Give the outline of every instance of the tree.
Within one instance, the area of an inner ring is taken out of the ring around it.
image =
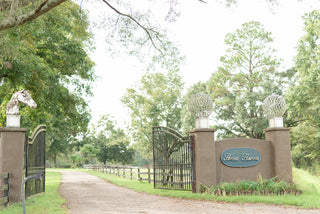
[[[131,126],[130,131],[134,141],[138,144],[139,150],[144,156],[149,157],[152,150],[152,126],[164,126],[172,128],[176,130],[181,130],[181,119],[180,119],[182,103],[181,95],[183,87],[183,84],[179,75],[178,70],[170,70],[166,73],[152,73],[148,72],[144,74],[139,85],[134,88],[129,88],[121,100],[131,113]]]
[[[99,121],[97,126],[92,133],[92,143],[99,151],[97,155],[98,160],[103,163],[109,162],[112,163],[129,164],[133,162],[134,153],[134,149],[129,148],[130,141],[124,130],[120,128],[116,128],[115,122],[110,115],[104,115]]]
[[[22,26],[0,33],[0,80],[1,84],[0,91],[0,122],[3,127],[5,124],[5,108],[12,94],[16,91],[23,88],[28,89],[36,103],[38,104],[37,109],[26,108],[22,105],[20,109],[22,126],[31,130],[39,124],[47,124],[47,146],[49,157],[54,159],[58,153],[66,153],[70,146],[69,142],[78,134],[85,131],[89,122],[90,116],[88,112],[88,105],[82,96],[91,94],[90,85],[94,79],[94,74],[92,68],[94,64],[90,59],[87,52],[91,47],[90,43],[92,35],[88,30],[88,19],[84,13],[80,14],[78,6],[71,2],[67,2],[58,10],[54,10],[50,13]]]
[[[81,166],[82,165],[83,159],[81,156],[74,154],[75,155],[71,155],[70,158],[72,162],[72,168]]]
[[[152,166],[153,161],[152,157],[148,159],[147,159],[141,155],[138,149],[135,149],[134,162],[131,164],[134,166],[144,167],[145,166]],[[135,146],[134,144],[133,147]]]
[[[319,163],[320,149],[320,99],[319,95],[320,91],[320,82],[319,84],[320,74],[319,70],[320,62],[320,12],[316,10],[304,15],[304,25],[305,35],[299,40],[297,49],[298,51],[295,61],[295,69],[297,72],[297,80],[286,95],[288,106],[288,116],[292,122],[292,126],[296,126],[291,131],[293,136],[291,141],[292,145],[293,160],[297,166],[309,166],[315,163]]]
[[[267,96],[274,93],[280,95],[283,93],[281,87],[283,79],[279,78],[280,72],[276,70],[280,61],[274,57],[275,50],[269,47],[273,40],[270,32],[267,32],[259,22],[252,21],[243,24],[241,28],[232,33],[227,34],[225,38],[225,42],[229,47],[227,50],[227,54],[220,59],[222,65],[218,69],[212,76],[207,84],[214,103],[213,111],[216,117],[216,128],[222,131],[225,137],[242,136],[263,139],[263,129],[267,127],[267,120],[262,111],[262,103]]]
[[[93,160],[96,156],[99,151],[99,150],[94,147],[93,145],[89,144],[85,144],[80,150],[81,155],[82,153],[84,163],[87,164],[92,164],[93,162]]]

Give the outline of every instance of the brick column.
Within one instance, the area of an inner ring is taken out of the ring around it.
[[[274,176],[277,176],[277,180],[284,180],[285,182],[292,183],[292,168],[291,161],[290,140],[290,134],[289,132],[290,128],[269,128],[264,130],[265,132],[266,139],[267,141],[271,141],[273,149],[274,155]]]
[[[23,179],[24,155],[24,150],[25,134],[28,129],[20,128],[0,128],[0,135],[1,133],[0,142],[0,172],[10,172],[9,185],[9,202],[21,202],[22,198],[21,197],[21,186]]]
[[[214,135],[215,129],[196,129],[189,131],[194,138],[195,147],[194,156],[195,154],[194,160],[194,164],[196,187],[196,192],[200,192],[200,185],[202,184],[211,187],[212,185],[216,185],[216,155],[215,148]]]

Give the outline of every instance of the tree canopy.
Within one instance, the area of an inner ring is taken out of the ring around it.
[[[266,31],[261,23],[255,21],[251,21],[243,24],[241,28],[232,33],[228,33],[225,38],[225,43],[228,45],[227,54],[220,58],[221,64],[217,71],[213,73],[207,84],[210,91],[211,96],[214,101],[214,106],[213,110],[216,120],[216,128],[222,131],[224,136],[231,137],[238,136],[242,136],[254,138],[263,138],[263,130],[267,125],[267,120],[263,114],[262,105],[263,100],[269,95],[273,93],[282,95],[280,86],[281,82],[278,69],[279,61],[274,54],[275,50],[270,45],[273,40],[270,32]]]
[[[131,134],[135,143],[139,144],[139,149],[144,152],[144,155],[149,156],[152,150],[152,126],[164,126],[179,130],[181,129],[181,123],[180,118],[182,103],[181,95],[183,87],[183,84],[179,75],[178,70],[171,70],[166,73],[151,73],[147,72],[142,78],[140,83],[134,88],[129,88],[124,96],[123,95],[122,101],[130,111],[131,120],[130,129]]]
[[[319,163],[320,149],[320,99],[319,95],[320,91],[320,71],[319,73],[320,63],[320,12],[316,10],[307,14],[303,17],[304,21],[304,29],[305,33],[298,42],[298,53],[295,59],[295,65],[294,70],[298,71],[295,83],[286,94],[286,98],[288,105],[288,117],[295,127],[291,129],[292,135],[291,144],[292,142],[293,160],[297,166],[305,166],[312,165],[315,161]]]
[[[105,115],[100,118],[97,125],[96,125],[91,132],[87,133],[85,137],[80,140],[81,147],[79,148],[80,152],[83,151],[87,151],[87,162],[92,163],[92,157],[90,160],[89,156],[97,158],[100,162],[104,163],[125,164],[129,164],[133,162],[134,154],[135,153],[134,149],[129,147],[130,139],[123,129],[116,127],[116,123],[113,118],[109,115]]]
[[[29,90],[33,98],[38,105],[36,109],[26,108],[22,105],[19,112],[22,116],[22,126],[31,130],[39,124],[47,124],[47,137],[49,154],[56,154],[60,152],[67,152],[68,140],[86,129],[90,119],[88,109],[88,105],[84,98],[91,94],[91,84],[95,77],[92,69],[94,64],[89,58],[88,53],[91,48],[91,40],[92,36],[88,29],[88,21],[87,16],[83,13],[79,13],[79,6],[71,2],[67,2],[57,9],[52,10],[52,12],[33,21],[26,24],[0,33],[0,79],[1,84],[0,91],[0,120],[1,126],[5,126],[5,109],[8,102],[14,92],[20,89],[25,89]]]

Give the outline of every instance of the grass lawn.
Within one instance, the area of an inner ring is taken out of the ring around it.
[[[296,196],[287,195],[285,196],[229,196],[225,197],[219,196],[215,196],[206,193],[202,194],[194,194],[189,191],[185,191],[163,190],[153,188],[153,183],[149,184],[147,181],[140,182],[136,180],[132,180],[112,175],[108,175],[104,173],[91,171],[89,173],[91,174],[109,181],[116,185],[126,187],[140,192],[144,192],[152,194],[171,197],[188,199],[205,200],[220,201],[242,203],[250,202],[253,203],[261,203],[277,205],[284,205],[297,206],[303,208],[315,208],[320,209],[320,177],[310,175],[308,172],[298,169],[294,168],[293,173],[294,181],[297,185],[303,191],[302,195]]]
[[[64,214],[68,213],[67,209],[65,205],[66,200],[59,195],[58,191],[60,184],[61,176],[59,172],[46,171],[46,187],[45,194],[43,194],[31,197],[26,200],[26,213],[39,214]],[[11,204],[6,208],[0,207],[0,214],[19,214],[23,213],[22,203],[17,203],[15,204]]]

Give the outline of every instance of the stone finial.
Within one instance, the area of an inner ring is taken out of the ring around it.
[[[272,128],[279,127],[283,127],[283,120],[282,116],[283,116],[286,110],[286,103],[284,99],[280,96],[278,95],[272,94],[265,99],[262,105],[263,109],[265,114],[269,120],[269,127]]]
[[[212,100],[207,94],[201,93],[197,93],[191,97],[188,104],[188,108],[191,114],[195,117],[196,121],[196,128],[209,128],[208,119],[208,118],[212,112],[213,105],[213,101]]]

